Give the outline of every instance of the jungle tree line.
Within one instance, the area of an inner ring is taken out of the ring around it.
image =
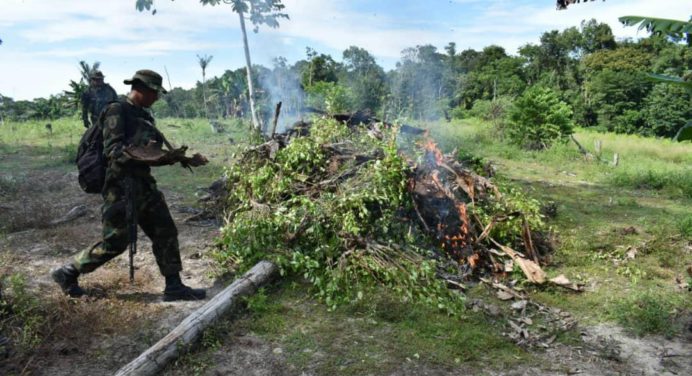
[[[522,45],[514,56],[500,46],[492,45],[479,50],[470,49],[458,50],[455,43],[450,43],[441,50],[431,45],[421,45],[405,49],[394,69],[385,71],[369,51],[355,46],[349,47],[338,59],[307,47],[305,58],[290,64],[282,57],[275,59],[271,67],[252,65],[252,81],[256,89],[255,98],[260,118],[268,119],[277,100],[284,101],[284,111],[298,111],[307,106],[338,112],[368,109],[389,119],[402,118],[417,120],[473,116],[490,118],[502,115],[510,104],[529,87],[541,86],[552,90],[571,107],[574,123],[616,132],[671,137],[692,115],[689,93],[679,86],[662,84],[650,79],[649,73],[684,77],[692,68],[692,49],[683,39],[657,35],[637,40],[616,40],[609,25],[591,19],[576,27],[542,33],[538,43]],[[192,89],[173,88],[154,109],[158,116],[203,117],[206,102],[211,117],[238,117],[251,119],[245,67],[226,71],[221,76],[206,78],[207,102],[201,81]],[[47,100],[13,102],[8,98],[2,98],[5,118],[42,118],[62,113],[45,109]],[[54,96],[51,103],[61,101],[60,96]]]
[[[293,103],[293,108],[311,106],[334,112],[370,109],[381,116],[419,120],[473,116],[491,117],[503,114],[509,105],[529,87],[541,86],[552,90],[571,107],[575,124],[614,132],[671,137],[692,115],[689,93],[683,87],[656,82],[649,77],[650,73],[682,77],[692,71],[692,49],[682,39],[656,35],[638,40],[616,40],[608,24],[589,19],[577,27],[544,32],[537,43],[522,45],[516,55],[509,54],[501,46],[492,45],[480,50],[458,50],[455,43],[450,43],[441,50],[429,44],[405,49],[396,67],[388,72],[378,65],[373,55],[364,49],[353,46],[344,51],[339,59],[307,47],[305,57],[291,65],[283,58],[276,58],[272,67],[254,65],[253,69],[259,109],[265,119],[269,117],[277,100]],[[241,68],[211,79],[207,82],[217,116],[248,116],[247,90]],[[159,109],[160,115],[181,116],[198,116],[202,93],[199,85],[191,90],[176,90]]]

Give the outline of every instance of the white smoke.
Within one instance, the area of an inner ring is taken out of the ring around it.
[[[274,66],[272,70],[268,70],[259,76],[260,84],[265,91],[268,99],[271,115],[268,120],[267,130],[271,132],[271,123],[273,119],[274,110],[277,103],[282,102],[281,111],[276,131],[278,133],[283,132],[295,122],[301,119],[301,111],[303,107],[305,94],[300,83],[300,78],[297,73],[288,66],[285,58],[279,57],[273,60]]]

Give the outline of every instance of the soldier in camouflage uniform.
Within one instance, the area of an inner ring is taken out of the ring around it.
[[[108,84],[104,83],[104,74],[98,70],[91,72],[89,79],[90,79],[89,88],[81,95],[82,115],[83,125],[87,128],[92,124],[95,124],[101,111],[105,108],[108,103],[118,100],[118,97],[114,89]]]
[[[152,176],[150,166],[129,158],[122,150],[128,145],[143,146],[163,142],[162,134],[154,127],[154,119],[147,110],[158,98],[160,93],[166,92],[161,85],[162,80],[160,75],[150,70],[139,70],[132,79],[123,81],[133,86],[127,100],[110,103],[106,108],[103,117],[104,154],[108,162],[102,195],[104,200],[102,211],[103,236],[102,241],[76,255],[73,261],[53,271],[52,276],[65,293],[73,297],[79,297],[85,293],[78,284],[77,277],[83,273],[89,273],[125,251],[129,243],[126,209],[128,202],[127,189],[131,187],[134,193],[137,221],[140,227],[151,240],[154,255],[160,271],[165,278],[164,301],[204,299],[206,290],[189,288],[183,284],[179,274],[182,268],[177,237],[178,233],[163,195],[157,188],[156,181]]]

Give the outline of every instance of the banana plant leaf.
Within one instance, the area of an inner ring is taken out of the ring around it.
[[[639,24],[638,30],[645,29],[650,32],[663,33],[670,36],[682,38],[684,34],[692,33],[692,22],[668,19],[636,16],[625,16],[618,19],[625,26],[633,26]]]
[[[648,73],[650,74],[647,74],[648,78],[652,80],[657,82],[661,82],[675,85],[682,86],[692,94],[692,81],[686,81],[682,78],[678,77],[665,75]]]
[[[682,142],[683,141],[688,141],[688,140],[692,141],[692,120],[691,120],[687,122],[687,124],[680,129],[674,138],[674,141]]]

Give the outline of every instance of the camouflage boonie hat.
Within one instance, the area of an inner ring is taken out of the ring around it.
[[[162,76],[152,70],[144,69],[142,70],[138,70],[132,78],[124,80],[124,84],[130,85],[136,81],[140,82],[149,88],[155,91],[166,94],[168,92],[163,88],[162,83]]]
[[[95,70],[91,72],[89,76],[90,79],[99,78],[103,79],[105,77],[102,72],[98,70]]]

